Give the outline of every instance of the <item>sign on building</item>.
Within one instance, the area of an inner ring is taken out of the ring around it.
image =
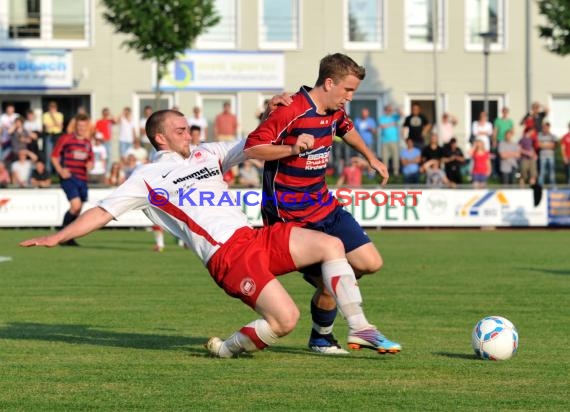
[[[167,67],[167,72],[161,82],[161,91],[198,90],[282,90],[284,86],[284,57],[282,53],[270,52],[214,52],[189,50],[174,62],[170,63]],[[153,75],[153,87],[156,83],[154,73]],[[153,71],[156,73],[156,66]]]
[[[19,90],[63,88],[71,88],[73,79],[72,72],[72,64],[71,53],[67,50],[22,49],[0,49],[0,90]]]

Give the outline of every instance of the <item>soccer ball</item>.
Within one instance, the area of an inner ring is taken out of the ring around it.
[[[505,360],[509,359],[516,353],[518,346],[518,333],[513,323],[503,317],[497,316],[490,316],[482,319],[475,326],[472,333],[472,346],[477,356],[483,359],[496,360]]]

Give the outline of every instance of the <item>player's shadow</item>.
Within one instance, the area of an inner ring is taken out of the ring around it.
[[[453,359],[475,360],[481,360],[474,353],[472,354],[463,353],[443,352],[432,352],[433,355],[445,357]]]
[[[0,327],[0,339],[23,340],[33,340],[102,346],[154,350],[184,350],[196,355],[206,355],[205,349],[200,350],[194,347],[205,343],[208,338],[202,337],[189,337],[170,335],[115,332],[98,329],[87,325],[61,324],[48,324],[17,322],[12,322]]]
[[[337,360],[342,359],[348,360],[351,362],[358,360],[369,362],[370,359],[387,360],[394,356],[389,354],[382,355],[373,353],[375,351],[365,350],[359,352],[355,351],[349,351],[349,353],[345,355],[330,355],[322,354],[311,351],[306,347],[296,347],[275,345],[267,349],[268,351],[278,353],[283,353],[291,355],[299,355],[304,357],[309,356],[319,357],[325,359],[333,359]]]
[[[535,268],[526,268],[527,271],[540,272],[545,274],[562,275],[566,275],[566,276],[570,275],[570,270],[566,269],[555,269]]]

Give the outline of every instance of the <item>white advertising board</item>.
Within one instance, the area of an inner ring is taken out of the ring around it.
[[[345,205],[345,209],[351,213],[363,227],[473,227],[486,226],[509,227],[548,226],[547,198],[546,193],[538,206],[534,207],[532,190],[513,189],[499,190],[454,190],[358,189],[354,190],[342,189],[342,191],[333,191]],[[68,208],[68,202],[62,190],[55,189],[40,189],[0,190],[0,227],[52,227],[60,225],[64,214]],[[241,189],[241,198],[248,192],[249,205],[242,202],[242,208],[254,226],[262,225],[260,210],[261,195],[258,189]],[[141,211],[130,211],[108,225],[118,227],[144,227],[152,225]],[[89,201],[85,206],[84,210],[94,206],[96,202],[111,193],[112,189],[90,189],[89,194]]]

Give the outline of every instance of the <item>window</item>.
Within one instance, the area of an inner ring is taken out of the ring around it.
[[[384,23],[383,0],[344,0],[345,17],[344,34],[345,47],[348,49],[381,49],[384,45]]]
[[[444,48],[445,40],[446,36],[444,23],[445,17],[444,0],[406,0],[405,5],[405,48],[408,50],[433,50],[434,36],[437,28],[437,47],[440,50]],[[434,27],[434,19],[437,19],[437,27]],[[433,8],[437,5],[437,9]]]
[[[570,123],[570,95],[556,95],[551,97],[549,104],[549,112],[548,116],[551,123],[551,131],[559,138],[569,132],[568,124]]]
[[[259,0],[260,17],[259,38],[260,49],[294,49],[298,48],[299,42],[299,0]]]
[[[220,20],[217,25],[210,28],[196,40],[196,44],[197,48],[208,49],[235,49],[237,46],[237,23],[238,19],[237,12],[236,0],[215,0],[216,11],[220,17]]]
[[[479,33],[489,32],[496,33],[492,37],[491,46],[491,50],[501,50],[505,48],[505,27],[504,0],[466,0],[465,11],[466,9],[466,50],[481,51],[483,47],[483,40]]]
[[[9,39],[28,38],[40,38],[40,0],[29,0],[25,1],[19,0],[10,0],[9,5]]]
[[[6,46],[50,48],[48,47],[86,47],[90,46],[91,30],[91,14],[92,0],[9,0],[0,2],[0,38]]]
[[[197,103],[198,106],[202,107],[202,115],[207,119],[208,125],[208,132],[207,141],[214,141],[214,125],[216,116],[222,112],[224,102],[230,102],[231,108],[231,112],[237,115],[236,110],[236,101],[237,103],[236,95],[226,94],[228,95],[208,94],[202,94],[198,96]]]
[[[86,10],[85,9],[86,4],[84,1],[66,0],[53,0],[52,18],[53,20],[53,39],[85,39]]]

